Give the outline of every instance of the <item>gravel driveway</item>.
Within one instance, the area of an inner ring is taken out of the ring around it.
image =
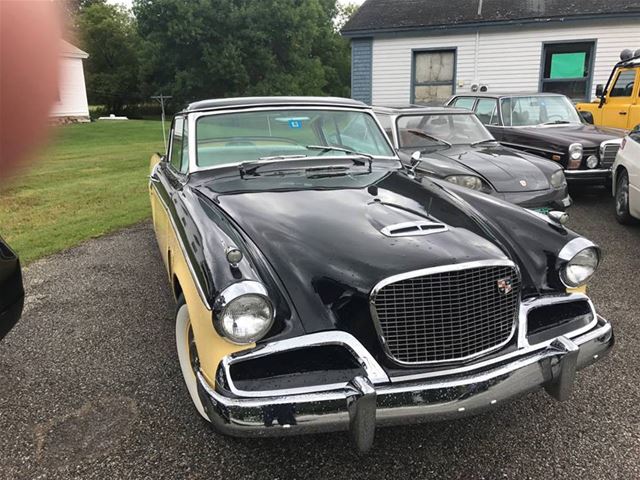
[[[281,439],[229,439],[213,433],[194,411],[182,382],[173,341],[173,305],[150,224],[145,223],[34,263],[25,272],[28,299],[22,320],[0,345],[0,478],[87,478],[319,479],[347,478],[370,479],[477,479],[525,478],[626,479],[640,478],[640,299],[640,227],[620,227],[613,218],[613,201],[601,189],[573,192],[576,205],[571,210],[571,226],[603,246],[606,259],[589,291],[601,314],[613,321],[617,337],[616,348],[606,360],[580,373],[572,401],[558,403],[542,393],[535,393],[487,415],[452,422],[378,430],[374,449],[365,457],[355,454],[345,433]]]

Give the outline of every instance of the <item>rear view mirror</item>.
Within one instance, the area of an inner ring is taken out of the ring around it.
[[[594,118],[592,112],[586,111],[580,111],[579,113],[586,123],[594,125]]]
[[[596,87],[595,93],[596,97],[601,98],[604,94],[604,85],[602,84],[597,84]]]

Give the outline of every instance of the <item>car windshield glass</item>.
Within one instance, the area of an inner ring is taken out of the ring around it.
[[[575,108],[569,99],[563,96],[526,96],[524,97],[511,97],[501,99],[501,105],[503,122],[505,126],[529,126],[545,124],[553,125],[558,124],[581,123],[580,118]]]
[[[256,111],[206,115],[198,119],[196,128],[197,162],[198,166],[205,167],[267,159],[326,156],[350,156],[355,152],[373,156],[392,157],[394,153],[378,125],[369,113],[360,111],[320,109],[272,109]],[[321,150],[323,146],[338,148]]]
[[[474,114],[438,114],[402,115],[397,120],[397,125],[400,148],[404,149],[429,147],[462,144],[470,144],[484,141],[493,140],[493,136],[482,124]]]

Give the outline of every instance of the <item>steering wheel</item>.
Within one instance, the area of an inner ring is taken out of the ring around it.
[[[562,115],[560,114],[551,114],[553,115],[548,115],[547,118],[548,121],[552,120],[555,117],[557,117],[558,120],[562,120],[564,119]]]

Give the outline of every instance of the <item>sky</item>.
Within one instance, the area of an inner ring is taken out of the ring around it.
[[[115,4],[119,4],[123,5],[127,7],[131,7],[132,3],[133,0],[108,0],[108,3]],[[363,3],[365,1],[363,0],[338,0],[339,3],[345,4],[354,3],[359,5]]]

